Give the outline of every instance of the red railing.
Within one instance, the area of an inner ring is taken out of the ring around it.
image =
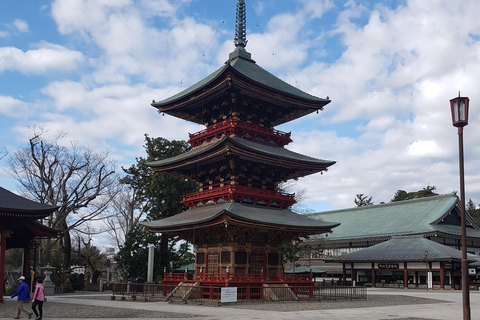
[[[164,279],[166,280],[183,282],[188,280],[188,272],[180,273],[168,273],[164,272]]]
[[[184,195],[182,203],[190,207],[194,207],[201,203],[204,205],[210,201],[215,203],[221,199],[225,201],[236,201],[240,202],[244,201],[248,201],[254,204],[257,203],[262,203],[268,205],[275,205],[279,207],[286,208],[296,203],[295,194],[291,194],[275,191],[238,185],[236,184],[229,184],[234,181],[229,181],[219,184],[208,186],[210,189],[203,189],[200,191]]]
[[[195,277],[196,281],[200,280],[210,282],[224,282],[228,280],[230,282],[262,282],[265,278],[263,273],[257,274],[242,274],[220,273],[202,273]],[[302,274],[281,274],[280,281],[293,282],[312,282],[312,274],[300,275]],[[188,281],[188,273],[164,273],[164,280],[170,282],[181,282]]]
[[[214,138],[219,138],[224,134],[228,136],[234,134],[241,136],[249,135],[252,139],[256,139],[258,137],[262,138],[265,142],[272,141],[279,146],[284,146],[291,142],[291,133],[288,133],[273,129],[264,127],[258,124],[249,123],[241,120],[237,117],[233,117],[228,119],[227,119],[209,126],[203,130],[189,135],[189,139],[188,143],[195,147],[201,145],[203,142],[212,140]]]

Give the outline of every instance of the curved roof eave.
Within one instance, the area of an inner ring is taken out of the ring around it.
[[[183,99],[189,95],[190,95],[201,89],[207,85],[211,83],[216,79],[222,74],[223,74],[224,70],[228,69],[228,65],[226,64],[215,71],[200,81],[189,87],[170,97],[160,101],[153,102],[151,105],[159,109],[168,105],[176,102]]]
[[[232,71],[243,77],[255,82],[258,86],[266,88],[290,97],[317,104],[319,108],[331,102],[329,99],[320,98],[305,92],[297,88],[278,78],[269,72],[259,66],[251,60],[240,57],[237,58],[227,61],[224,66],[216,70],[203,79],[184,90],[170,97],[160,101],[154,102],[150,105],[159,109],[166,107],[165,111],[169,110],[168,105],[173,104],[187,98],[203,88],[214,82],[218,78],[222,78],[223,74]]]
[[[264,155],[270,157],[274,157],[282,159],[289,159],[303,163],[313,165],[320,165],[326,167],[328,167],[336,163],[336,161],[319,159],[303,155],[289,150],[282,147],[272,146],[265,143],[248,140],[237,137],[230,137],[225,135],[220,138],[203,144],[189,151],[174,157],[170,158],[146,163],[146,165],[155,168],[159,168],[174,164],[178,162],[183,162],[188,161],[191,159],[196,159],[201,155],[211,151],[227,143],[231,143],[251,151],[256,152],[260,155]]]
[[[295,98],[299,98],[305,101],[308,101],[312,103],[318,103],[323,106],[331,102],[330,100],[318,97],[307,93],[299,89],[280,79],[256,64],[249,61],[248,59],[238,58],[230,62],[232,68],[241,75],[253,81],[258,85],[265,88],[268,88],[288,96]]]
[[[252,205],[234,202],[211,205],[193,208],[171,217],[159,220],[141,223],[153,231],[169,230],[170,229],[184,227],[186,228],[206,224],[224,215],[230,216],[246,223],[262,224],[266,227],[287,228],[292,228],[308,230],[312,230],[316,229],[320,231],[327,232],[340,224],[315,220],[306,217],[295,213],[290,210],[270,207],[261,207],[257,205]]]
[[[0,216],[27,218],[31,217],[38,218],[42,218],[50,214],[59,208],[58,207],[45,204],[34,201],[20,196],[1,187],[0,188]]]

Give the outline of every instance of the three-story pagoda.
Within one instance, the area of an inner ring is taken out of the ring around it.
[[[166,100],[151,103],[162,113],[204,125],[206,129],[190,135],[189,143],[193,146],[193,150],[172,158],[148,163],[155,170],[169,173],[194,180],[199,184],[199,191],[184,195],[183,203],[191,209],[177,215],[160,220],[144,223],[150,231],[158,232],[189,241],[195,248],[195,272],[191,281],[222,286],[230,286],[243,284],[288,283],[296,280],[284,275],[281,268],[281,247],[283,243],[311,235],[329,232],[338,224],[311,219],[293,212],[289,209],[295,202],[295,195],[283,192],[278,188],[281,182],[324,171],[336,162],[314,158],[290,151],[283,147],[292,141],[289,133],[278,131],[273,127],[322,109],[330,100],[312,96],[284,82],[258,66],[245,49],[246,43],[245,4],[243,0],[238,0],[235,47],[225,65],[196,84]]]

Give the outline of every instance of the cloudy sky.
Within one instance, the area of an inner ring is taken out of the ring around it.
[[[354,206],[355,195],[361,193],[372,196],[374,203],[389,202],[397,190],[415,191],[434,184],[440,194],[459,190],[457,130],[451,124],[449,100],[461,94],[471,99],[470,123],[465,129],[465,162],[467,199],[480,203],[480,92],[479,88],[480,66],[480,2],[475,0],[334,1],[330,0],[247,0],[247,49],[259,65],[289,83],[309,93],[333,100],[323,111],[275,128],[292,133],[293,142],[287,148],[310,156],[337,161],[326,174],[304,177],[297,182],[296,189],[308,188],[304,205],[316,211]],[[4,147],[11,153],[27,143],[33,124],[44,126],[52,135],[60,130],[68,133],[65,144],[72,140],[98,151],[108,150],[121,166],[130,166],[138,156],[143,156],[144,134],[171,139],[188,139],[188,134],[204,128],[169,116],[160,116],[150,104],[152,100],[162,100],[192,85],[223,65],[233,48],[236,0],[22,0],[1,2],[0,18],[0,149]],[[15,182],[5,171],[5,157],[0,163],[0,181],[3,186],[15,191]]]

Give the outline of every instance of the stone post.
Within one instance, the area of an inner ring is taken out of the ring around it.
[[[45,278],[43,282],[43,285],[45,289],[45,296],[49,296],[54,295],[55,291],[55,285],[52,281],[50,277],[50,276],[53,272],[54,269],[55,271],[55,267],[53,267],[48,264],[44,267],[41,267],[44,271]]]
[[[147,277],[147,281],[148,283],[152,283],[153,281],[153,275],[154,257],[154,245],[149,245],[148,248],[148,260]]]

